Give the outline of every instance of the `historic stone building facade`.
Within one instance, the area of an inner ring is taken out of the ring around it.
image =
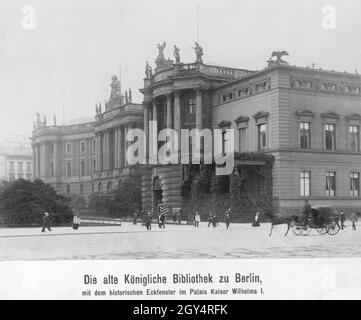
[[[197,63],[183,64],[174,52],[178,63],[163,59],[161,49],[156,62],[157,66],[154,73],[149,67],[142,92],[144,96],[144,120],[146,132],[148,120],[157,120],[161,128],[170,127],[178,131],[182,128],[207,128],[234,129],[235,151],[241,153],[249,153],[253,152],[271,155],[275,158],[272,174],[273,178],[273,212],[285,213],[298,211],[303,205],[304,199],[309,199],[313,205],[323,204],[348,209],[361,207],[360,188],[361,157],[360,148],[361,110],[361,78],[359,74],[321,70],[291,66],[281,58],[285,52],[274,52],[277,59],[268,61],[268,66],[260,71],[243,70],[205,65],[196,47]],[[154,208],[161,198],[170,208],[182,208],[182,198],[180,188],[184,174],[182,166],[163,166],[156,165],[148,167],[148,174],[143,174],[143,208]],[[246,164],[237,162],[236,166]]]
[[[256,71],[203,64],[203,49],[196,43],[196,60],[192,63],[182,63],[176,46],[174,51],[175,61],[164,59],[165,43],[158,46],[159,51],[154,72],[147,62],[144,87],[140,90],[144,97],[142,104],[131,104],[131,98],[122,96],[118,80],[113,78],[111,96],[103,113],[98,104],[95,122],[74,126],[46,126],[39,120],[33,134],[34,166],[34,177],[43,179],[55,185],[60,192],[81,193],[102,192],[113,188],[126,176],[132,174],[142,174],[142,210],[155,210],[159,202],[163,201],[172,212],[185,207],[181,190],[187,175],[183,165],[144,165],[140,167],[129,167],[125,160],[126,143],[124,138],[129,128],[143,128],[148,136],[150,121],[158,121],[158,132],[164,128],[172,128],[178,133],[183,129],[234,129],[235,151],[240,154],[270,155],[273,159],[272,180],[267,180],[272,186],[272,212],[293,212],[302,207],[304,199],[309,199],[312,205],[325,204],[348,209],[361,207],[360,183],[361,165],[360,135],[361,125],[361,76],[357,74],[291,66],[281,58],[286,52],[275,52],[265,69]],[[242,168],[253,167],[255,172],[262,172],[267,162],[252,157],[238,159],[235,165],[237,174],[241,174]]]
[[[88,195],[94,192],[106,192],[115,188],[122,182],[124,178],[132,174],[139,174],[134,169],[128,166],[125,157],[125,152],[127,147],[126,136],[128,130],[132,128],[143,128],[143,106],[132,102],[131,89],[124,96],[120,91],[120,83],[115,75],[111,84],[111,94],[103,111],[101,104],[96,104],[96,116],[93,122],[71,125],[56,125],[56,118],[53,125],[47,125],[46,120],[41,121],[39,115],[34,127],[32,141],[34,165],[34,179],[41,179],[52,185],[60,192],[66,194],[74,194]]]

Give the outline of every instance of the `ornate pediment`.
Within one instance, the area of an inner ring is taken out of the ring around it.
[[[306,110],[302,110],[296,111],[296,115],[299,116],[314,117],[315,115],[315,113],[309,110],[305,109]]]
[[[338,113],[332,111],[328,111],[323,113],[322,112],[321,117],[326,118],[333,118],[337,119],[341,117],[340,116]]]
[[[240,123],[249,122],[249,120],[250,118],[246,116],[241,116],[239,117],[233,121],[238,124]]]
[[[361,120],[361,115],[357,113],[352,113],[348,115],[345,117],[347,120]]]
[[[258,119],[263,118],[267,118],[269,117],[269,113],[268,112],[260,111],[261,112],[257,112],[254,116],[253,114],[253,118],[257,120]]]
[[[231,121],[226,121],[224,120],[220,122],[220,124],[219,122],[217,126],[220,128],[224,128],[232,126],[231,125]]]

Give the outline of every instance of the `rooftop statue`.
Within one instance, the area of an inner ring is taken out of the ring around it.
[[[287,56],[290,54],[286,51],[274,51],[271,56],[271,57],[275,57],[277,58],[275,62],[276,63],[288,63],[282,59],[283,56]]]
[[[54,114],[53,118],[54,126],[57,126],[56,115]]]
[[[115,74],[112,78],[112,82],[110,86],[111,88],[111,92],[110,99],[112,99],[119,96],[120,94],[120,81],[119,81],[117,76]]]
[[[150,66],[148,61],[146,61],[146,65],[145,70],[146,79],[150,79],[151,77],[151,66]]]
[[[125,94],[125,102],[128,103],[129,103],[128,91],[126,89]]]
[[[180,55],[179,51],[180,53],[180,48],[178,48],[175,44],[174,47],[174,52],[175,62],[176,64],[180,64]]]
[[[196,55],[196,63],[201,63],[203,62],[202,58],[203,54],[204,56],[203,49],[198,43],[199,42],[195,42],[195,47],[194,47]]]
[[[157,44],[157,47],[159,51],[159,53],[157,57],[155,62],[158,69],[164,66],[166,61],[164,54],[164,50],[166,46],[166,42],[165,42],[161,45],[162,44]]]
[[[128,96],[129,102],[132,103],[132,92],[130,88],[129,89],[128,93],[129,91]]]

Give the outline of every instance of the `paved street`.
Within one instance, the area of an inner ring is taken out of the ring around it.
[[[207,223],[201,223],[200,228],[196,230],[193,226],[177,225],[166,225],[166,230],[160,230],[157,225],[153,223],[153,230],[148,232],[145,228],[139,224],[135,226],[124,222],[122,226],[82,227],[77,231],[69,227],[54,228],[52,233],[41,233],[40,228],[24,229],[0,229],[0,260],[25,260],[106,259],[186,259],[209,258],[300,258],[317,257],[322,258],[361,257],[361,225],[357,231],[351,231],[351,226],[347,224],[347,229],[334,236],[327,235],[321,236],[314,229],[309,236],[295,236],[291,230],[287,237],[282,236],[286,229],[285,225],[275,227],[272,237],[268,237],[271,224],[264,224],[259,228],[253,228],[248,224],[233,224],[228,232],[223,223],[215,229],[207,227]]]

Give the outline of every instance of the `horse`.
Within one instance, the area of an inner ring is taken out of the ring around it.
[[[271,217],[271,229],[269,235],[270,237],[272,234],[273,228],[276,224],[277,225],[287,224],[287,230],[284,236],[287,236],[290,229],[293,224],[297,222],[298,218],[298,216],[292,215],[294,216],[284,217],[274,217],[276,216]]]

